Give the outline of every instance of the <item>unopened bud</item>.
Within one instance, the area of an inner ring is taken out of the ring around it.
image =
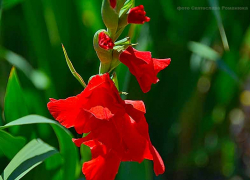
[[[97,55],[102,63],[110,63],[112,59],[112,50],[114,46],[114,44],[112,40],[109,35],[109,34],[106,30],[102,29],[102,30],[97,31],[94,36],[93,42],[94,48],[97,54]]]
[[[124,11],[120,18],[119,23],[119,28],[122,27],[123,27],[130,23],[131,24],[143,24],[150,21],[150,18],[146,16],[146,12],[145,12],[143,4],[133,8],[128,9],[124,9]],[[121,12],[123,11],[122,9]]]
[[[102,30],[97,31],[95,35],[94,36],[93,42],[94,48],[97,54],[97,55],[101,62],[100,69],[100,73],[104,73],[109,71],[112,59],[112,53],[114,45],[114,44],[109,34],[106,30],[102,29]]]

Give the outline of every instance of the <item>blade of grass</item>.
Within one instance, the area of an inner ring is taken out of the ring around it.
[[[219,10],[217,10],[213,8],[213,13],[215,16],[219,30],[221,37],[224,49],[227,51],[229,51],[230,50],[226,34],[222,21]],[[219,7],[218,5],[218,1],[216,0],[209,0],[209,3],[211,7]]]

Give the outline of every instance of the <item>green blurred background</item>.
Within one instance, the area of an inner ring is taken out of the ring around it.
[[[147,110],[146,116],[149,126],[150,135],[152,142],[161,155],[165,163],[166,173],[155,178],[151,161],[145,161],[141,164],[130,162],[122,163],[116,179],[121,180],[129,179],[134,180],[173,180],[241,180],[250,179],[250,0],[224,0],[153,0],[135,0],[136,5],[143,4],[151,21],[143,25],[135,25],[128,27],[122,36],[131,35],[134,43],[138,42],[137,50],[150,50],[155,58],[172,58],[171,65],[159,74],[160,82],[152,86],[151,92],[144,94],[141,90],[135,78],[124,65],[120,65],[117,70],[120,90],[130,93],[124,99],[141,100],[145,102]],[[0,126],[28,114],[38,114],[52,119],[46,107],[49,98],[64,98],[78,94],[83,90],[81,86],[68,69],[61,47],[63,43],[75,68],[86,82],[90,76],[98,73],[99,61],[93,48],[92,39],[95,32],[100,29],[105,27],[101,18],[101,0],[0,0],[1,7],[0,44],[0,111],[7,109],[0,118]],[[43,125],[22,126],[23,130],[12,129],[6,130],[16,136],[22,136],[29,140],[37,137],[57,148],[61,148],[50,125]],[[60,171],[65,171],[54,160],[50,158],[30,172],[24,179],[34,180],[45,179],[59,179],[56,174]],[[73,179],[84,179],[80,170],[83,161],[90,158],[89,150],[83,146],[78,153],[80,159]],[[0,152],[0,173],[12,159]],[[220,10],[193,10],[199,7],[220,7]],[[17,68],[11,77],[12,81],[7,82],[13,65]],[[230,10],[229,7],[242,7],[241,10]],[[79,137],[72,128],[71,131],[74,137]]]

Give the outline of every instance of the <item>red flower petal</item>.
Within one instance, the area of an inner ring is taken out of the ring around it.
[[[148,145],[148,147],[150,151],[151,157],[145,157],[146,159],[153,160],[154,164],[154,170],[156,175],[163,174],[165,170],[165,167],[163,161],[161,157],[155,148],[152,144],[149,136],[148,129],[148,125],[144,116],[139,120],[141,121],[137,121],[137,123],[135,125],[137,130],[143,137],[147,139]]]
[[[88,111],[88,112],[92,113],[97,119],[104,120],[108,120],[114,116],[108,108],[105,108],[101,106],[97,106],[92,108]]]
[[[132,74],[135,76],[141,88],[144,93],[148,92],[151,88],[151,84],[155,84],[160,80],[156,77],[158,73],[169,65],[171,60],[169,59],[153,59],[150,52],[146,52],[138,51],[130,46],[125,51],[121,53],[119,58],[121,62],[127,66]]]
[[[140,111],[144,113],[146,113],[146,109],[143,101],[139,101],[125,100],[125,104],[129,104],[133,106],[133,108]]]
[[[103,75],[97,75],[91,79],[88,85],[82,93],[76,96],[65,99],[59,100],[51,99],[47,106],[52,116],[64,126],[68,128],[74,127],[79,134],[83,133],[87,133],[96,128],[100,122],[96,118],[104,120],[109,120],[115,114],[123,114],[124,110],[123,105],[124,103],[120,97],[118,91],[115,86],[111,79],[109,78],[109,74],[105,74]]]
[[[77,118],[81,110],[80,95],[77,96],[71,97],[70,97],[66,99],[57,100],[53,99],[50,99],[50,101],[47,105],[48,109],[54,118],[67,128],[73,127],[75,124],[77,120]]]
[[[109,149],[112,149],[118,153],[122,151],[121,142],[121,137],[120,133],[119,133],[115,123],[113,123],[117,121],[117,119],[116,119],[109,121],[102,121],[102,125],[98,126],[97,128],[92,130],[91,133],[93,133],[94,138],[96,139],[103,144]]]
[[[162,70],[164,69],[170,64],[171,60],[170,58],[164,59],[158,59],[152,58],[153,60],[155,73],[157,74],[158,73]]]
[[[81,145],[82,144],[87,141],[94,139],[93,138],[92,134],[91,133],[89,134],[85,137],[77,139],[72,138],[74,139],[71,140],[75,143],[76,146],[80,147]]]
[[[135,161],[140,163],[145,159],[153,159],[150,151],[149,146],[147,139],[138,132],[136,128],[136,122],[132,118],[127,115],[123,119],[123,123],[120,124],[121,126],[119,130],[119,131],[122,135],[122,140],[124,148],[124,153],[122,159],[124,161]]]
[[[161,157],[158,152],[155,148],[155,147],[151,145],[150,148],[151,153],[153,156],[154,167],[154,171],[157,177],[159,174],[163,174],[165,172],[165,168],[164,163]]]
[[[118,171],[120,163],[121,162],[119,157],[112,151],[110,151],[106,153],[104,151],[105,148],[100,146],[103,146],[99,144],[96,144],[94,141],[90,142],[91,146],[91,150],[92,154],[94,150],[94,156],[92,157],[97,157],[83,164],[83,166],[82,170],[87,180],[98,180],[102,179],[107,180],[111,180],[115,179],[115,177]]]
[[[106,146],[105,146],[97,140],[95,139],[96,140],[85,141],[83,144],[89,147],[90,147],[91,152],[92,156],[93,159],[99,156],[99,155],[104,156],[106,153],[107,155],[107,150]]]

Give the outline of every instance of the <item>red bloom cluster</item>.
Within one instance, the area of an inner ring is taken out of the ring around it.
[[[122,100],[117,89],[118,85],[115,76],[112,77],[114,83],[107,72],[113,71],[121,62],[127,66],[132,74],[135,76],[144,94],[149,91],[152,85],[158,82],[157,74],[170,64],[171,59],[156,59],[152,57],[150,52],[142,52],[132,48],[129,38],[125,38],[115,43],[113,41],[119,37],[125,27],[128,23],[143,24],[151,20],[146,15],[143,5],[132,8],[132,4],[127,4],[125,0],[119,0],[117,6],[117,0],[103,0],[102,13],[103,20],[108,30],[101,30],[97,31],[94,37],[94,47],[101,62],[98,75],[91,77],[87,87],[80,75],[75,78],[84,85],[85,89],[79,95],[59,100],[51,99],[47,107],[54,118],[67,128],[74,127],[78,134],[87,133],[87,136],[79,139],[73,139],[73,142],[79,147],[83,144],[91,148],[92,159],[84,163],[82,170],[87,180],[114,180],[117,173],[121,162],[126,161],[131,161],[142,162],[144,159],[153,160],[154,164],[154,171],[156,175],[164,173],[165,167],[161,157],[151,142],[148,132],[148,126],[145,117],[146,110],[143,101]],[[70,70],[75,76],[75,71],[71,63]],[[69,59],[64,49],[64,51],[68,64]]]
[[[146,12],[144,10],[144,6],[142,5],[140,5],[136,7],[130,9],[127,20],[129,24],[130,23],[139,24],[144,24],[145,22],[149,22],[150,20],[150,18],[146,16]]]
[[[152,58],[151,53],[152,52],[144,52],[138,51],[130,46],[125,50],[125,51],[121,53],[119,58],[121,62],[127,66],[132,74],[136,77],[143,92],[145,93],[149,91],[153,82],[155,84],[160,80],[156,77],[158,73],[165,68],[170,64],[171,60],[170,58],[166,59],[156,59]]]
[[[113,41],[112,40],[108,35],[103,32],[100,32],[99,35],[98,39],[99,45],[100,47],[107,50],[109,49],[113,49],[114,45]]]
[[[102,179],[107,180],[113,180],[118,171],[119,166],[121,161],[134,161],[141,162],[145,159],[154,160],[154,170],[156,175],[161,174],[165,171],[164,163],[157,151],[151,143],[148,132],[148,125],[144,116],[146,111],[143,101],[138,101],[122,100],[119,95],[119,93],[113,82],[110,78],[108,73],[101,75],[96,75],[90,80],[88,85],[83,92],[76,96],[61,100],[50,99],[48,106],[49,111],[57,121],[67,128],[74,127],[79,134],[84,133],[89,133],[86,137],[72,140],[78,146],[85,144],[91,148],[92,160],[84,163],[82,171],[85,175],[87,180],[98,180]]]

